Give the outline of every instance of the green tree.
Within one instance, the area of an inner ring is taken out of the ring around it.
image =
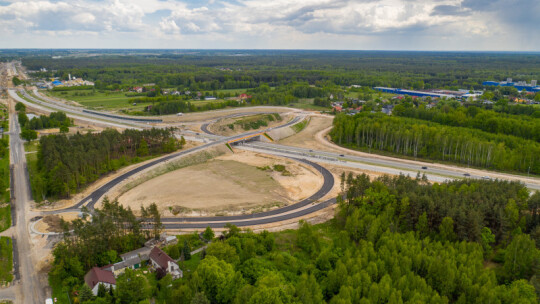
[[[536,247],[534,240],[532,240],[528,234],[517,234],[505,250],[504,264],[503,267],[506,276],[509,280],[528,279],[532,276],[536,265],[540,262],[540,252]]]
[[[214,232],[210,226],[207,226],[203,234],[203,237],[207,242],[211,241],[214,237]]]
[[[180,285],[180,286],[172,291],[172,294],[170,299],[168,299],[167,303],[169,304],[184,303],[190,303],[193,297],[193,292],[191,288],[189,286],[185,285]]]
[[[23,128],[29,121],[28,117],[25,112],[19,112],[18,115],[18,119],[19,123]]]
[[[455,240],[456,236],[454,232],[454,222],[452,218],[450,217],[444,217],[439,227],[439,233],[442,240],[451,242]]]
[[[312,228],[310,224],[303,220],[299,222],[300,227],[297,232],[297,246],[305,251],[310,254],[315,252],[319,250],[320,246],[318,237],[315,232]]]
[[[105,297],[108,293],[108,291],[104,284],[99,284],[98,289],[97,296],[100,297]]]
[[[486,257],[486,258],[490,255],[492,251],[491,244],[495,243],[495,236],[488,227],[484,227],[482,228],[481,237],[481,244],[484,250],[484,257]]]
[[[187,241],[187,239],[184,243],[182,251],[183,252],[184,260],[186,260],[186,261],[191,259],[191,249]]]
[[[301,303],[308,303],[319,304],[323,303],[323,297],[322,292],[319,285],[316,280],[313,274],[308,275],[304,273],[300,278],[300,279],[296,287],[296,296],[297,300]]]
[[[15,110],[18,112],[25,112],[26,110],[26,106],[21,102],[17,102],[15,106]]]
[[[172,245],[169,250],[168,253],[170,257],[174,259],[178,259],[180,256],[180,251],[178,247],[178,245]]]
[[[126,269],[126,271],[117,278],[116,296],[119,303],[124,304],[138,303],[139,302],[146,299],[150,296],[150,286],[148,281],[145,276],[143,276],[130,269]]]
[[[239,257],[235,248],[228,244],[222,241],[218,241],[210,243],[206,250],[206,255],[215,257],[218,259],[223,260],[229,263],[233,264],[237,264],[239,261]]]
[[[143,139],[140,141],[139,148],[137,150],[137,155],[141,156],[145,156],[149,154],[148,145],[145,139]]]
[[[193,304],[209,304],[211,303],[205,295],[204,292],[200,292],[195,294],[190,303]]]
[[[36,131],[24,128],[23,129],[20,134],[21,138],[27,141],[31,141],[37,139],[37,133]]]
[[[83,283],[79,291],[79,299],[80,303],[84,303],[84,302],[92,300],[94,296],[93,295],[92,291],[89,287],[88,285],[84,284]]]
[[[429,228],[428,223],[427,216],[426,212],[423,212],[421,216],[418,219],[418,221],[415,228],[416,228],[417,234],[420,238],[424,238],[428,236],[429,234]]]
[[[233,266],[222,260],[218,260],[215,256],[207,256],[199,265],[193,275],[193,281],[200,291],[203,291],[211,303],[230,303],[235,297],[238,291],[243,284],[243,279],[240,273],[235,271]]]

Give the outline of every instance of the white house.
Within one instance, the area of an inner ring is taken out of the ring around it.
[[[153,267],[163,269],[166,273],[170,273],[174,279],[181,278],[183,274],[178,265],[175,261],[158,247],[157,246],[151,249],[150,256],[150,261]]]
[[[113,272],[102,269],[98,267],[94,267],[85,275],[84,279],[86,283],[92,291],[95,296],[98,292],[99,285],[104,285],[108,289],[115,288],[116,282]]]

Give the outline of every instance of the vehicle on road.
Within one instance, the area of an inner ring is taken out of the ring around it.
[[[468,173],[464,173],[463,175],[467,177],[468,177],[472,176]]]
[[[481,178],[484,180],[491,180],[493,179],[488,176],[482,176]]]
[[[422,166],[421,169],[427,170],[429,168],[426,166]]]
[[[341,157],[342,157],[346,156],[343,154],[338,155]]]
[[[183,113],[179,112],[181,113],[177,113],[176,116],[183,116]]]

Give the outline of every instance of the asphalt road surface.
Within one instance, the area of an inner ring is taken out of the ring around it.
[[[426,175],[430,180],[438,182],[450,179],[465,178],[464,173],[468,173],[467,168],[456,168],[456,170],[442,168],[428,165],[427,169],[422,169],[421,165],[412,164],[398,160],[394,160],[359,156],[355,155],[349,155],[341,153],[321,151],[282,145],[272,143],[256,142],[244,143],[243,147],[250,147],[262,151],[271,152],[273,151],[281,155],[286,156],[307,157],[312,160],[339,165],[339,166],[352,167],[374,171],[391,174],[401,174],[414,176],[419,172]],[[540,190],[540,183],[530,183],[522,181],[529,189]],[[478,179],[482,179],[484,175],[479,175],[471,174],[466,178]],[[489,176],[489,171],[484,174]]]
[[[23,141],[19,138],[20,128],[17,116],[12,112],[10,115],[10,140],[11,162],[13,166],[13,170],[14,192],[15,196],[12,200],[13,205],[16,210],[17,222],[15,236],[18,252],[14,252],[14,260],[18,261],[19,267],[18,272],[23,283],[21,286],[22,290],[21,295],[23,299],[17,299],[17,303],[44,303],[45,299],[45,292],[39,281],[34,255],[33,256],[28,225],[26,219],[26,215],[30,208],[29,204],[30,200],[29,182],[27,172]]]
[[[28,107],[35,108],[45,112],[62,111],[66,113],[69,117],[80,120],[85,121],[99,125],[102,125],[111,127],[130,128],[141,129],[150,127],[149,125],[112,118],[108,118],[98,115],[94,115],[89,113],[85,113],[78,109],[74,110],[69,107],[65,107],[40,100],[30,95],[24,90],[20,90],[24,97],[33,102],[30,102],[20,97],[15,89],[9,89],[8,92],[10,96],[18,102],[21,102]]]

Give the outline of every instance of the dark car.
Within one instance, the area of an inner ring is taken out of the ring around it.
[[[344,157],[344,154],[340,154],[339,156],[342,157]]]
[[[421,169],[427,170],[429,168],[426,166],[422,166]]]
[[[467,177],[470,177],[470,175],[471,174],[467,173],[462,174]]]

